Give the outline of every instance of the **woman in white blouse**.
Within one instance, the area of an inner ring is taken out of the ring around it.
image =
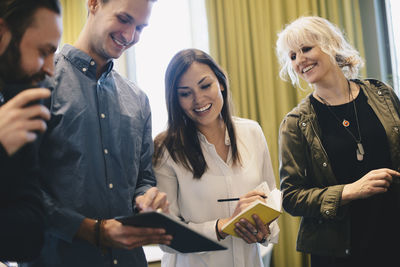
[[[192,228],[213,239],[217,240],[229,249],[221,251],[182,254],[169,248],[163,247],[166,252],[162,260],[162,266],[238,266],[263,266],[259,245],[267,246],[269,242],[276,243],[278,239],[279,229],[276,221],[265,226],[258,217],[254,217],[256,226],[247,221],[240,222],[235,229],[240,238],[228,235],[220,230],[227,222],[256,199],[264,200],[265,194],[253,189],[263,182],[267,182],[270,191],[276,187],[271,161],[266,141],[259,124],[253,121],[232,116],[230,109],[228,79],[224,72],[208,54],[196,49],[188,49],[179,52],[172,59],[167,69],[165,81],[168,116],[168,129],[156,137],[155,142],[154,167],[159,189],[167,194],[171,214],[181,219]],[[217,199],[239,197],[240,201],[224,202],[217,202]]]

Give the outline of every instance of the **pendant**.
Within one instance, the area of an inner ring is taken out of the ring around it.
[[[362,144],[360,143],[362,142],[357,142],[357,151],[356,149],[357,155],[357,160],[359,161],[363,161],[363,159],[365,152]]]
[[[348,120],[344,119],[343,120],[342,124],[344,127],[348,127],[350,124],[350,122]]]

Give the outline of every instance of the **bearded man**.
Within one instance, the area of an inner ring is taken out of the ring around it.
[[[44,105],[38,102],[50,96],[50,91],[45,88],[39,88],[46,75],[53,75],[54,68],[53,57],[61,37],[62,25],[60,5],[58,0],[0,0],[0,183],[0,261],[28,261],[37,257],[43,245],[44,236],[44,213],[40,191],[38,185],[39,172],[38,159],[38,148],[41,134],[46,130],[46,120],[50,120],[50,112]]]

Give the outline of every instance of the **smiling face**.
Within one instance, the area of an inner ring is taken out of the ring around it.
[[[289,55],[292,65],[293,70],[303,79],[307,82],[311,84],[316,84],[324,81],[337,65],[333,63],[329,55],[322,51],[320,47],[316,45],[303,45],[299,50],[295,51],[290,51]]]
[[[139,41],[140,35],[144,27],[148,24],[148,20],[151,12],[153,1],[147,0],[111,0],[104,4],[99,0],[92,0],[88,3],[92,22],[89,34],[89,54],[97,61],[101,64],[113,59],[119,58],[124,51]]]
[[[212,127],[216,125],[221,117],[220,114],[224,103],[222,93],[224,89],[220,84],[215,74],[208,65],[196,62],[193,62],[186,72],[182,75],[177,88],[177,93],[180,106],[186,115],[195,123],[199,130],[205,127]]]

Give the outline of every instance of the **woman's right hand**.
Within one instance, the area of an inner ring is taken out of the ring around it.
[[[393,180],[392,178],[399,179],[400,173],[394,170],[386,168],[382,168],[371,171],[358,180],[350,184],[345,185],[342,194],[342,205],[348,203],[353,200],[359,199],[363,199],[380,193],[384,193],[387,191]]]
[[[233,218],[238,214],[245,209],[253,202],[257,200],[257,199],[263,201],[261,202],[265,202],[266,195],[263,192],[259,191],[253,190],[240,197],[240,199],[237,204],[235,208],[234,212],[230,218],[229,219],[229,220]]]
[[[228,234],[225,233],[221,231],[222,227],[233,218],[242,211],[246,208],[253,202],[258,199],[264,202],[265,202],[266,196],[263,192],[254,190],[252,190],[244,195],[240,197],[240,198],[231,217],[227,218],[223,218],[219,220],[218,225],[218,230],[222,237],[225,238]]]

